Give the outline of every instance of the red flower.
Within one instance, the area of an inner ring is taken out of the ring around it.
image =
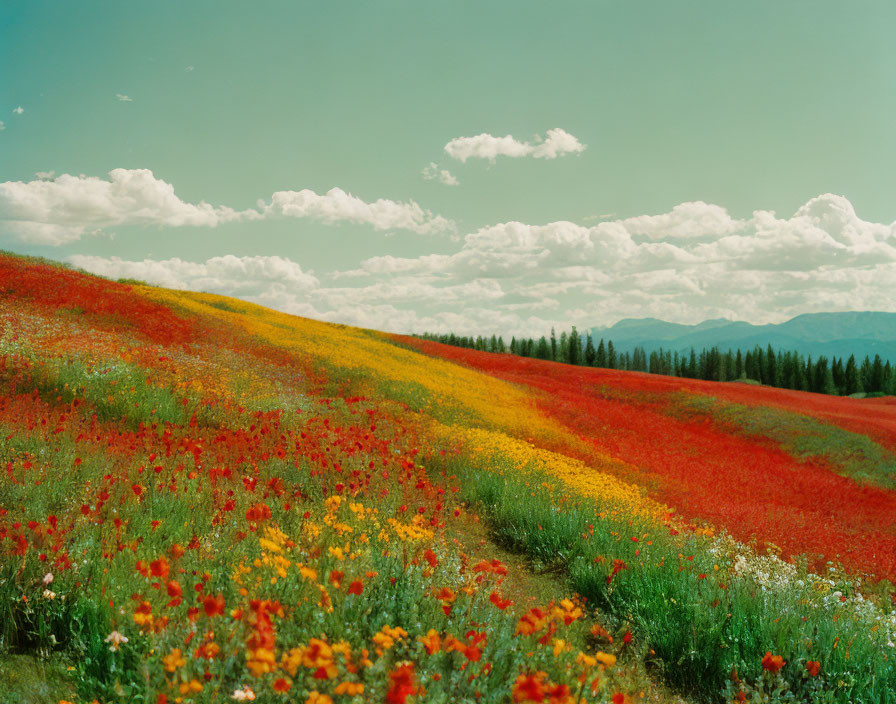
[[[290,690],[292,686],[292,682],[290,680],[281,677],[276,680],[273,684],[273,689],[278,692],[282,693],[286,693]]]
[[[348,589],[348,594],[358,595],[362,594],[364,589],[363,584],[361,580],[353,580]]]
[[[207,616],[212,617],[223,614],[225,606],[223,595],[219,594],[216,596],[207,595],[203,600],[203,607]]]
[[[811,677],[815,677],[818,676],[821,668],[821,665],[819,661],[807,661],[806,665],[806,669]]]
[[[762,660],[762,668],[770,672],[775,673],[781,670],[786,663],[781,655],[772,655],[770,651],[767,651]]]
[[[543,702],[545,697],[543,683],[546,673],[540,672],[532,674],[520,674],[514,684],[513,689],[513,698],[514,702]]]
[[[406,699],[410,696],[414,695],[418,691],[415,680],[413,664],[409,663],[398,666],[394,671],[389,673],[389,688],[386,694],[386,700],[387,704],[405,704]]]
[[[492,604],[496,606],[498,609],[503,610],[505,609],[513,603],[511,600],[503,598],[499,595],[497,591],[491,593],[489,598]]]
[[[169,566],[168,562],[163,556],[150,563],[150,572],[153,577],[164,579],[169,575]]]

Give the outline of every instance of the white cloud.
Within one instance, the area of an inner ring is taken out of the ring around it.
[[[21,106],[17,106],[19,107],[14,108],[12,112],[17,115],[21,115],[25,112],[24,108]]]
[[[233,255],[218,256],[201,263],[185,261],[180,259],[129,261],[115,257],[107,258],[83,255],[73,255],[67,260],[72,264],[89,272],[112,278],[130,278],[142,280],[169,288],[212,291],[225,294],[242,295],[277,286],[287,287],[294,292],[305,292],[318,288],[319,282],[312,272],[303,271],[297,263],[279,256],[251,256],[237,257]]]
[[[215,207],[205,202],[194,204],[183,201],[175,193],[172,185],[157,178],[147,169],[116,169],[109,172],[109,179],[63,174],[52,180],[0,183],[0,230],[5,230],[21,241],[57,245],[78,240],[86,234],[121,225],[200,226],[214,227],[220,223],[250,217],[249,213],[239,213],[228,207]]]
[[[826,194],[809,201],[788,218],[761,209],[744,219],[734,219],[722,208],[702,203],[684,203],[663,214],[603,222],[587,227],[564,221],[535,225],[518,222],[500,223],[469,232],[452,253],[405,257],[385,254],[364,260],[354,268],[316,275],[280,257],[219,257],[197,263],[175,260],[131,262],[95,257],[73,257],[70,261],[89,270],[115,277],[133,277],[167,285],[232,294],[288,312],[336,322],[398,332],[449,331],[467,334],[541,335],[553,325],[559,329],[574,324],[584,327],[611,323],[622,317],[658,317],[685,323],[720,317],[772,323],[801,313],[831,310],[896,310],[896,225],[863,221],[844,197]]]
[[[116,97],[119,101],[124,102],[133,102],[133,99],[127,95],[123,94],[116,94]]]
[[[436,180],[445,185],[454,186],[459,185],[459,180],[446,169],[439,169],[438,165],[434,162],[430,162],[430,164],[422,170],[422,174],[425,180]]]
[[[2,121],[0,121],[0,131],[4,131],[6,128],[6,126],[4,122]]]
[[[308,189],[297,191],[282,191],[274,193],[270,204],[264,206],[263,211],[265,216],[276,215],[291,217],[309,217],[329,223],[344,221],[373,225],[375,230],[404,229],[424,234],[450,230],[454,227],[449,220],[425,210],[412,200],[406,203],[383,199],[368,203],[338,188],[334,188],[322,195]]]
[[[56,174],[55,170],[52,170],[44,172],[41,171],[35,172],[35,176],[37,176],[39,180],[52,180]]]
[[[114,169],[107,178],[63,174],[54,178],[53,172],[42,172],[34,182],[0,182],[0,232],[20,241],[46,245],[62,245],[115,226],[214,227],[224,223],[251,221],[279,217],[311,218],[326,223],[347,222],[371,225],[375,230],[404,229],[423,234],[452,230],[454,223],[422,208],[412,201],[406,203],[384,199],[368,203],[338,188],[321,195],[309,190],[275,192],[268,203],[260,202],[258,209],[236,210],[226,206],[213,206],[205,202],[192,203],[179,199],[170,183],[158,178],[148,169]]]
[[[549,129],[544,140],[537,138],[534,143],[519,141],[510,135],[499,137],[486,133],[471,137],[460,137],[450,140],[443,149],[450,157],[464,162],[471,158],[479,158],[488,159],[493,162],[499,155],[514,158],[530,156],[537,158],[553,159],[568,153],[581,153],[586,147],[574,136],[559,128]]]

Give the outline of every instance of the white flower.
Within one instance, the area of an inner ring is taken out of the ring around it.
[[[241,689],[235,690],[232,696],[233,699],[241,701],[253,701],[255,698],[255,693],[247,686],[245,686]]]
[[[49,572],[43,577],[42,582],[45,586],[47,586],[52,583],[54,579],[54,575]]]
[[[113,652],[117,651],[121,643],[128,643],[128,638],[116,630],[113,631],[106,637],[105,642],[110,643],[109,649]]]
[[[45,589],[42,594],[44,598],[49,599],[55,599],[57,595],[49,589]]]

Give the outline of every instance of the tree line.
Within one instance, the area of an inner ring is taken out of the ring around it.
[[[563,331],[558,338],[553,327],[549,338],[512,338],[508,346],[500,336],[481,337],[423,333],[420,337],[449,345],[497,353],[510,353],[515,355],[576,365],[652,373],[687,378],[717,381],[752,380],[769,386],[836,395],[851,395],[856,393],[896,395],[896,374],[890,362],[875,354],[874,360],[867,356],[859,363],[853,354],[849,358],[820,356],[815,359],[792,350],[776,350],[770,345],[763,349],[759,344],[751,350],[729,349],[724,353],[716,346],[697,351],[693,348],[686,354],[661,348],[647,353],[641,345],[623,353],[618,351],[611,340],[600,339],[596,347],[590,334],[580,334],[574,325],[570,332]]]

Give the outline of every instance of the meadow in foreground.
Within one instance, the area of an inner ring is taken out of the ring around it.
[[[405,340],[283,315],[231,299],[118,284],[22,259],[0,255],[0,462],[0,649],[69,659],[74,691],[58,698],[69,701],[202,702],[229,700],[328,702],[620,702],[640,699],[627,665],[639,661],[699,700],[853,702],[896,702],[896,615],[892,610],[886,542],[865,560],[854,557],[813,572],[799,558],[809,540],[788,522],[766,520],[756,537],[787,546],[786,560],[738,541],[734,523],[717,520],[663,477],[663,457],[671,457],[694,494],[709,465],[703,436],[694,438],[692,466],[680,447],[642,450],[617,418],[625,412],[624,383],[611,400],[618,412],[610,421],[587,387],[579,398],[507,378],[420,353]],[[566,579],[569,589],[537,604],[525,603],[507,590],[508,566],[496,560],[472,558],[457,541],[472,509],[484,517],[498,540]],[[806,468],[808,475],[892,501],[889,488],[861,486],[830,468],[802,462],[780,441],[756,441],[718,419],[703,420],[709,434]],[[858,527],[832,512],[827,530],[859,540],[892,540],[892,526],[873,513]],[[696,424],[697,409],[664,397],[651,420]],[[892,448],[872,440],[886,464]],[[717,502],[735,504],[716,483]]]

